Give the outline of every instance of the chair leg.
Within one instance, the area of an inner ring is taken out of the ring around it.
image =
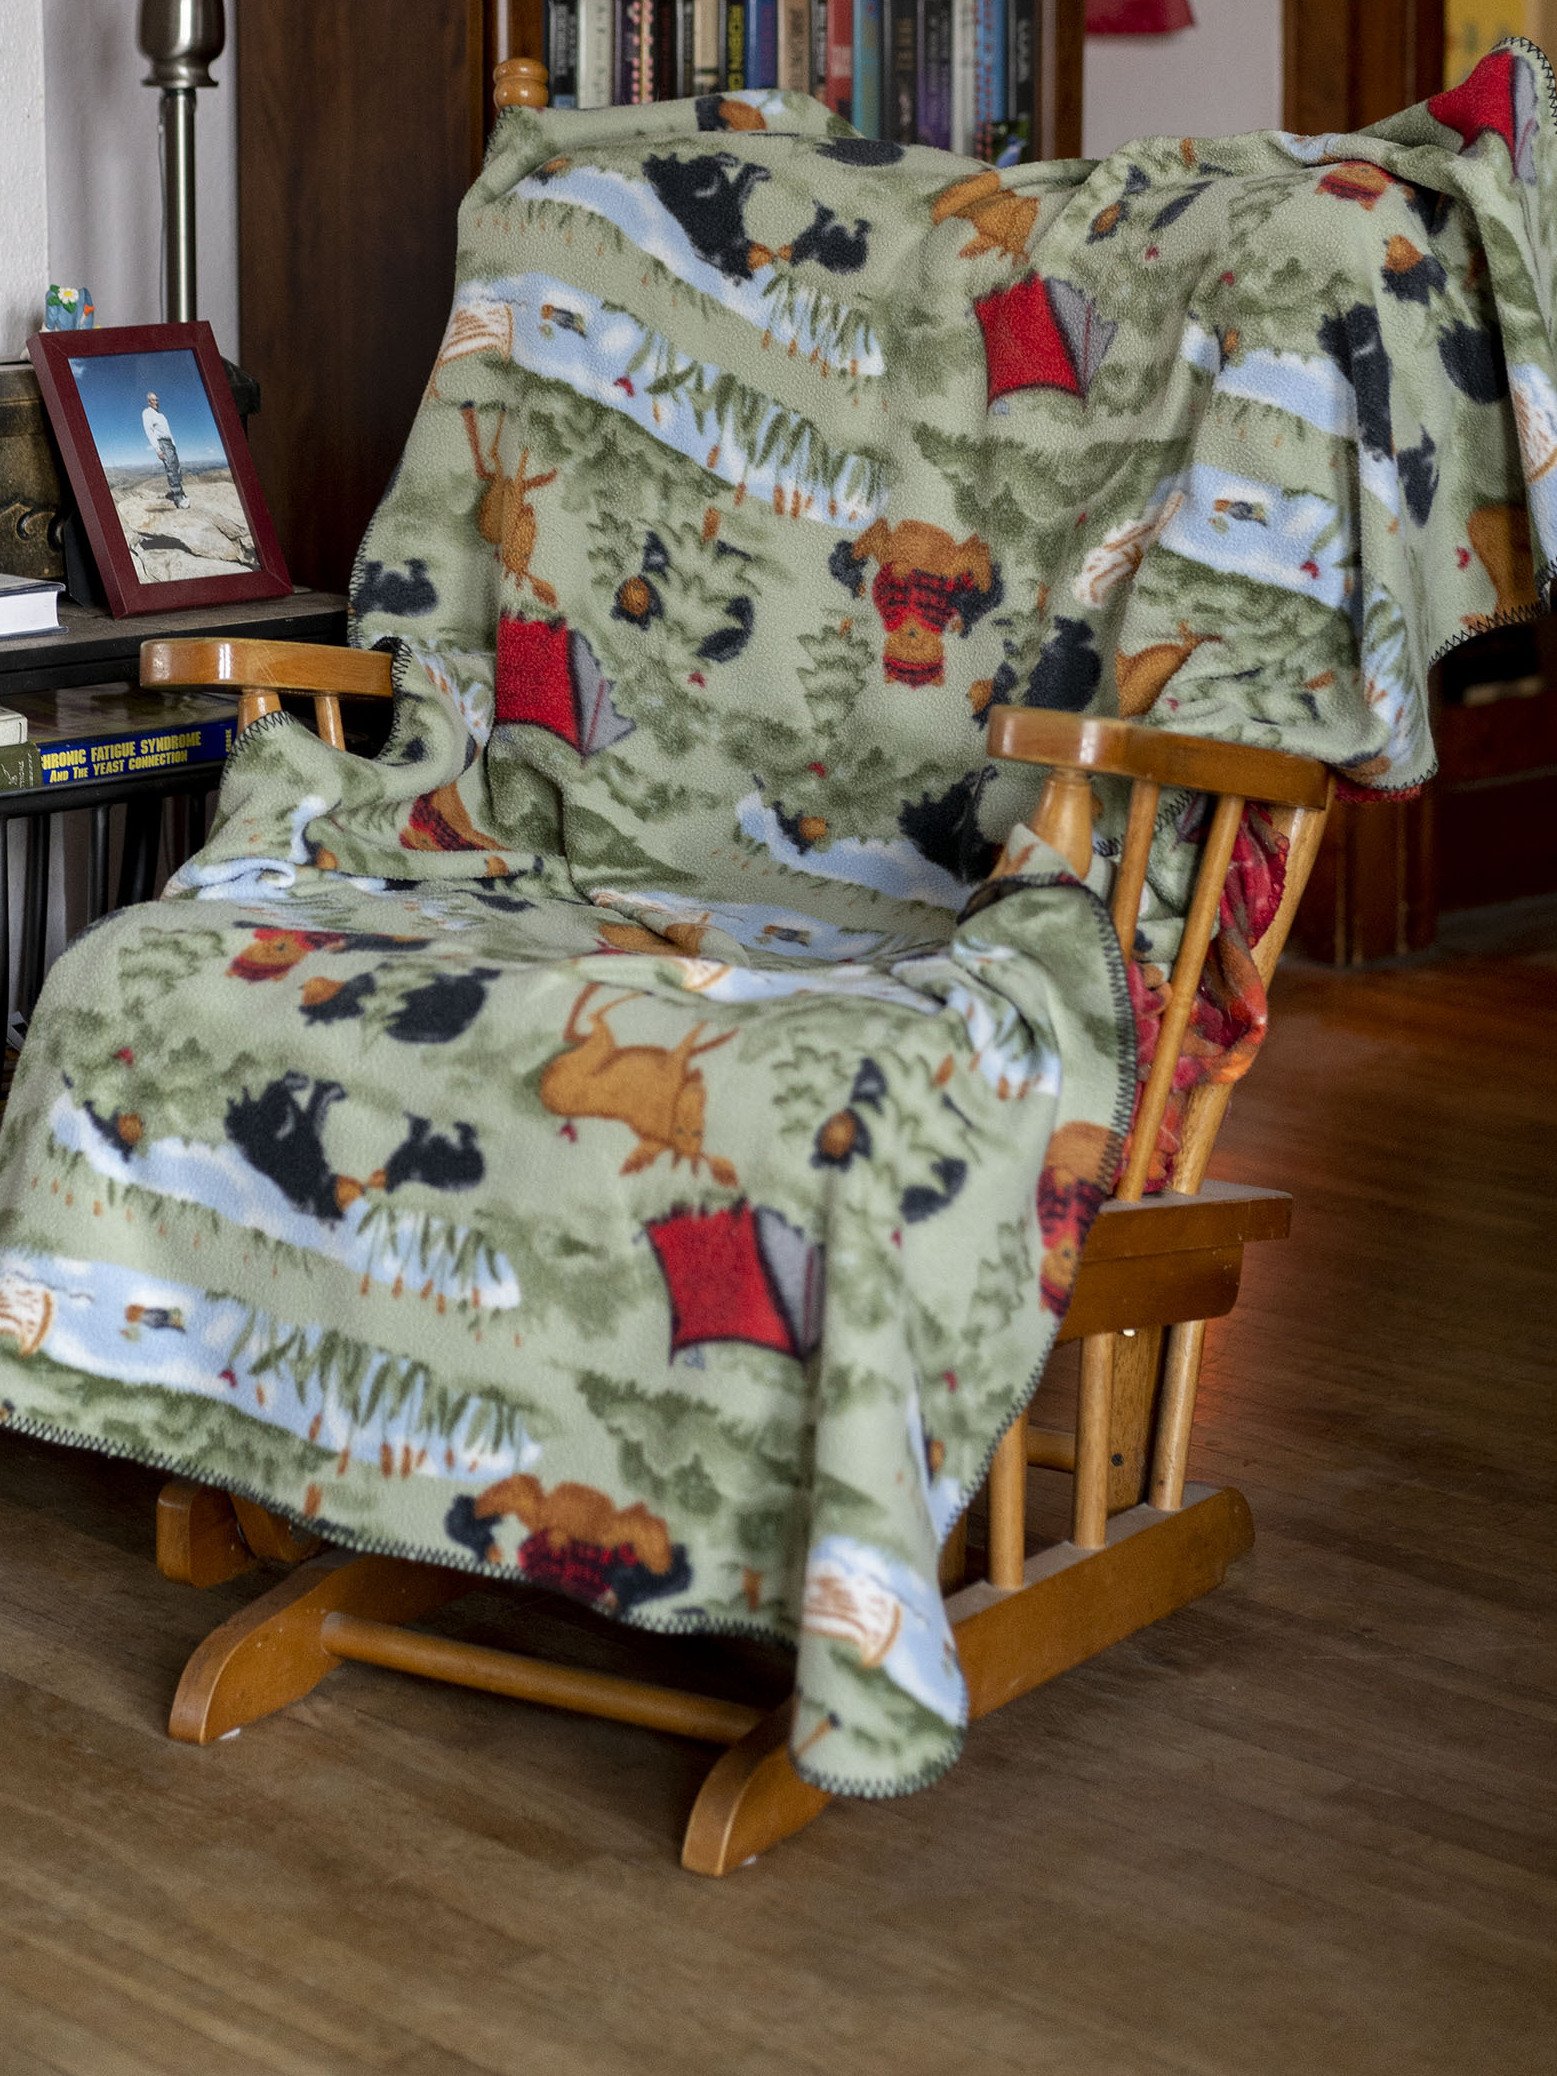
[[[1107,1505],[1111,1514],[1141,1504],[1147,1495],[1151,1441],[1161,1375],[1164,1328],[1154,1327],[1119,1333],[1114,1340],[1114,1368],[1112,1381]]]
[[[1004,1590],[1015,1590],[1022,1585],[1025,1554],[1027,1447],[1027,1418],[1024,1410],[1002,1436],[991,1460],[988,1475],[988,1573],[991,1584]]]
[[[1150,1504],[1161,1512],[1174,1513],[1182,1506],[1187,1462],[1206,1327],[1205,1320],[1179,1324],[1170,1330],[1164,1373],[1162,1404],[1150,1486]]]
[[[260,1560],[297,1564],[322,1549],[322,1539],[297,1530],[286,1517],[216,1487],[173,1478],[159,1491],[156,1520],[156,1563],[167,1578],[203,1588],[219,1584],[250,1569]]]
[[[1111,1332],[1088,1336],[1083,1339],[1078,1409],[1072,1543],[1079,1550],[1094,1551],[1105,1545],[1108,1510],[1110,1436],[1115,1337]]]
[[[324,1538],[298,1529],[286,1516],[271,1511],[237,1495],[232,1495],[232,1506],[244,1540],[259,1559],[288,1564],[300,1563],[317,1554],[324,1546]]]
[[[965,1512],[949,1532],[941,1551],[938,1568],[938,1579],[943,1595],[958,1590],[965,1583],[967,1566],[967,1517]]]
[[[165,1483],[159,1491],[156,1514],[156,1561],[159,1571],[168,1579],[202,1588],[217,1585],[254,1567],[259,1560],[241,1531],[230,1495],[224,1490],[176,1478]]]
[[[681,1864],[688,1871],[718,1878],[811,1823],[832,1797],[800,1779],[789,1759],[788,1742],[794,1707],[793,1696],[771,1712],[715,1763],[699,1792],[684,1835]]]

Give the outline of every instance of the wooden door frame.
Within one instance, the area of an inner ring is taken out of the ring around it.
[[[1442,0],[1283,0],[1283,121],[1286,128],[1301,133],[1355,129],[1386,117],[1440,90],[1444,82],[1444,29]]]

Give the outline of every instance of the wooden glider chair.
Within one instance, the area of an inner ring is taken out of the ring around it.
[[[985,1574],[968,1580],[967,1519],[948,1538],[941,1575],[975,1720],[1212,1589],[1253,1538],[1249,1509],[1238,1491],[1185,1484],[1205,1323],[1232,1310],[1246,1242],[1286,1235],[1291,1201],[1282,1193],[1206,1181],[1205,1172],[1231,1086],[1207,1083],[1189,1099],[1172,1191],[1144,1197],[1147,1169],[1184,1041],[1246,800],[1267,804],[1288,847],[1283,900],[1252,956],[1262,981],[1269,982],[1320,842],[1334,787],[1323,765],[1277,752],[1212,743],[1126,723],[1004,706],[990,715],[989,754],[1049,770],[1031,826],[1081,874],[1092,860],[1093,773],[1131,780],[1130,813],[1111,908],[1125,958],[1131,955],[1161,789],[1187,787],[1216,797],[1128,1166],[1089,1232],[1060,1340],[1083,1343],[1075,1429],[1045,1429],[1019,1418],[999,1444],[989,1471]],[[170,1578],[210,1585],[268,1559],[299,1567],[206,1639],[186,1667],[170,1715],[173,1737],[205,1744],[301,1698],[343,1661],[353,1659],[726,1746],[707,1777],[688,1822],[681,1859],[689,1871],[721,1875],[808,1823],[830,1799],[795,1773],[786,1747],[792,1704],[767,1710],[426,1634],[406,1625],[489,1582],[452,1568],[332,1550],[252,1501],[179,1480],[164,1488],[158,1510],[158,1564]],[[344,749],[340,697],[390,698],[389,656],[282,643],[211,640],[146,644],[143,683],[239,687],[241,728],[282,705],[282,694],[312,696],[319,734]],[[1027,1471],[1032,1465],[1070,1474],[1075,1488],[1069,1538],[1028,1552]],[[499,68],[498,104],[545,105],[544,70],[522,59]]]
[[[1231,1086],[1205,1084],[1189,1100],[1173,1191],[1143,1198],[1147,1168],[1189,1021],[1246,800],[1267,803],[1289,845],[1283,899],[1253,958],[1268,983],[1323,832],[1333,781],[1320,763],[1261,749],[1223,745],[1120,722],[1003,706],[990,716],[989,754],[1049,768],[1032,827],[1082,874],[1092,857],[1093,772],[1132,781],[1126,837],[1111,909],[1126,958],[1133,946],[1159,792],[1183,786],[1217,796],[1127,1169],[1090,1230],[1060,1341],[1082,1341],[1079,1403],[1073,1432],[1014,1423],[989,1469],[986,1575],[966,1582],[966,1520],[952,1533],[941,1572],[975,1719],[1211,1590],[1253,1538],[1249,1509],[1238,1491],[1185,1484],[1205,1321],[1232,1310],[1246,1242],[1287,1234],[1291,1199],[1280,1193],[1203,1179]],[[605,1716],[726,1746],[701,1789],[684,1836],[683,1866],[721,1875],[810,1821],[830,1798],[798,1777],[787,1753],[790,1704],[771,1711],[421,1633],[405,1625],[488,1582],[451,1568],[339,1551],[314,1557],[207,1638],[186,1667],[171,1713],[171,1735],[204,1744],[302,1697],[343,1660],[360,1660],[509,1696]],[[339,697],[390,698],[388,655],[264,641],[149,642],[143,650],[143,683],[240,687],[240,728],[281,706],[283,693],[312,695],[321,736],[344,747]],[[176,1480],[161,1493],[157,1562],[170,1578],[211,1585],[266,1559],[298,1564],[320,1546],[278,1515],[214,1489]],[[1072,1475],[1074,1495],[1070,1537],[1028,1554],[1026,1470],[1034,1464]]]

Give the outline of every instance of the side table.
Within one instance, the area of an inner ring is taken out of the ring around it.
[[[82,810],[89,812],[86,914],[91,923],[113,908],[152,897],[165,802],[203,801],[218,786],[223,764],[214,760],[113,779],[34,789],[0,789],[0,1039],[9,1044],[12,1004],[10,984],[9,824],[24,819],[27,833],[22,865],[22,931],[15,1006],[29,1016],[44,978],[51,828],[55,815]],[[100,608],[61,603],[59,631],[0,640],[0,707],[11,694],[108,683],[139,684],[139,650],[145,640],[220,635],[341,644],[346,638],[346,599],[335,594],[301,590],[287,597],[228,607],[114,619]],[[121,803],[127,811],[117,897],[109,901],[110,810]]]

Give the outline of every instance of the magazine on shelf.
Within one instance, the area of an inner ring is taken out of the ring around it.
[[[233,695],[201,692],[141,692],[121,683],[9,694],[11,705],[27,722],[27,741],[0,747],[0,790],[49,787],[111,779],[191,765],[221,763],[237,732],[238,699]]]

